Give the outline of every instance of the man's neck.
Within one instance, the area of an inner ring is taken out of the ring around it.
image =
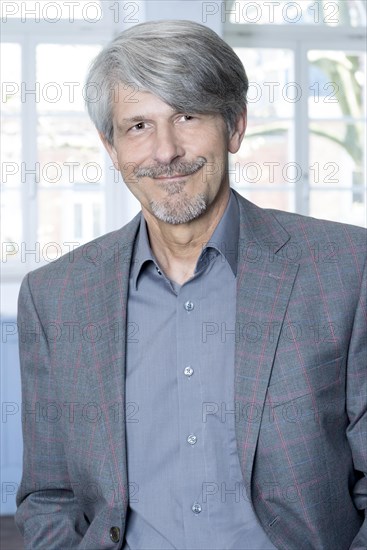
[[[220,199],[214,202],[202,216],[188,223],[175,225],[166,223],[159,220],[146,210],[142,208],[147,225],[150,243],[151,248],[161,268],[169,279],[181,285],[193,276],[196,264],[205,243],[209,241],[227,206],[230,194],[229,187]]]

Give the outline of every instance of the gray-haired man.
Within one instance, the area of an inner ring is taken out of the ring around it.
[[[214,549],[353,550],[367,548],[367,527],[363,520],[367,505],[366,386],[366,271],[366,233],[363,229],[256,207],[230,189],[227,155],[238,151],[245,133],[247,79],[243,66],[231,48],[206,27],[189,21],[162,21],[139,25],[119,35],[94,61],[87,81],[101,89],[101,100],[88,103],[89,112],[114,163],[143,210],[124,228],[94,241],[99,253],[91,263],[84,247],[25,277],[20,294],[21,357],[24,407],[76,405],[54,423],[45,415],[24,417],[24,478],[18,496],[17,522],[24,533],[27,548],[68,549]],[[47,339],[49,324],[97,327],[98,337]],[[335,244],[336,262],[319,263],[312,248],[320,240]],[[296,244],[303,250],[297,263],[287,261],[284,248]],[[30,333],[36,322],[42,326],[41,335]],[[98,413],[90,420],[91,403]]]

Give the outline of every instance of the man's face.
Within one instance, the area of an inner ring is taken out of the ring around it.
[[[102,137],[116,169],[120,171],[126,184],[145,210],[161,221],[171,224],[187,223],[204,214],[217,201],[227,196],[229,184],[228,175],[227,152],[237,152],[242,138],[237,131],[229,138],[226,125],[221,115],[196,114],[177,112],[155,95],[149,92],[137,92],[133,94],[121,86],[114,106],[113,117],[114,140],[111,146]]]

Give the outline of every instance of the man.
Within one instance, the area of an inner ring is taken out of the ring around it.
[[[245,133],[247,77],[237,56],[212,30],[190,21],[163,21],[141,24],[122,33],[98,55],[90,70],[87,85],[101,91],[99,101],[89,100],[88,110],[116,167],[141,205],[142,212],[125,226],[26,276],[19,298],[24,419],[24,475],[18,494],[17,524],[25,535],[26,548],[69,549],[228,549],[339,550],[367,548],[367,524],[363,522],[367,501],[366,476],[367,469],[366,289],[366,232],[359,228],[256,207],[229,188],[227,153],[237,153]],[[287,251],[297,249],[297,261],[289,261]]]

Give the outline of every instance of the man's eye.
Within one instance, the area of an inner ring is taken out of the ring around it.
[[[178,120],[181,121],[190,121],[194,119],[194,116],[189,114],[180,114]]]
[[[144,122],[140,122],[138,123],[131,128],[133,130],[141,130],[145,128],[145,124]]]

